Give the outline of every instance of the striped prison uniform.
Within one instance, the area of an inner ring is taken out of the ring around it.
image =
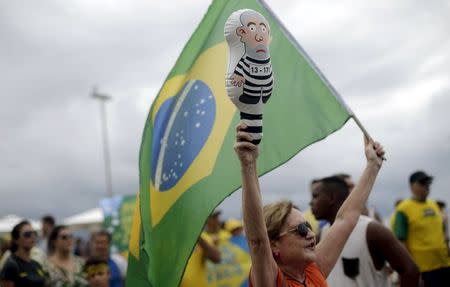
[[[247,131],[252,135],[254,144],[259,144],[261,140],[263,127],[262,121],[263,117],[263,106],[269,99],[272,93],[273,85],[273,78],[270,57],[264,60],[259,60],[251,58],[247,55],[244,55],[240,60],[237,65],[234,72],[244,78],[243,92],[235,103],[240,111],[240,118],[247,126]]]

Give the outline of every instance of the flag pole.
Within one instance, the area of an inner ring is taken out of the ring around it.
[[[373,140],[369,133],[368,132],[362,124],[358,118],[353,112],[351,116],[352,117],[357,125],[361,130],[366,137],[370,140]]]
[[[357,116],[353,113],[352,112],[351,116],[354,120],[357,125],[363,133],[365,137],[366,137],[370,140],[368,141],[373,141],[373,139],[365,128],[359,120]],[[386,157],[384,155],[382,158],[383,161],[386,161]]]

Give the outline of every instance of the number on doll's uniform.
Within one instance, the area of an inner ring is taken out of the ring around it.
[[[259,76],[268,75],[271,73],[271,66],[269,65],[262,66],[250,65],[249,67],[250,75],[261,75]]]

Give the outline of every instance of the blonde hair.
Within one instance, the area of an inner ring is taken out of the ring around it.
[[[268,235],[269,239],[273,240],[277,239],[284,224],[288,216],[293,208],[297,208],[295,207],[292,201],[285,200],[265,205],[263,208],[263,213]]]

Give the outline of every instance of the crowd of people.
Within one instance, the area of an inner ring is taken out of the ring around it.
[[[413,172],[406,181],[410,189],[410,198],[397,201],[390,222],[384,223],[377,209],[367,206],[367,201],[383,161],[384,150],[380,144],[365,139],[365,150],[367,164],[357,185],[353,181],[350,175],[340,173],[311,181],[311,192],[310,209],[301,212],[292,201],[280,201],[263,206],[256,169],[258,147],[249,141],[249,135],[238,127],[235,149],[241,164],[243,193],[242,208],[244,223],[237,231],[245,243],[252,264],[248,285],[236,286],[334,286],[338,287],[359,286],[450,286],[450,254],[447,217],[445,209],[445,202],[428,198],[433,177],[422,171]],[[220,229],[219,214],[216,209],[209,217],[185,272],[181,286],[207,286],[207,262],[218,264],[221,256],[218,242],[226,236],[226,230]]]
[[[92,233],[89,241],[83,246],[81,238],[75,240],[72,230],[66,225],[55,225],[55,220],[52,216],[48,215],[42,218],[41,223],[42,228],[39,236],[28,220],[24,220],[15,225],[11,231],[9,240],[3,239],[2,242],[0,266],[0,287],[19,287],[23,286],[38,287],[44,286],[67,287],[119,287],[124,286],[127,266],[126,260],[120,254],[110,254],[111,234],[104,230],[99,230]]]

